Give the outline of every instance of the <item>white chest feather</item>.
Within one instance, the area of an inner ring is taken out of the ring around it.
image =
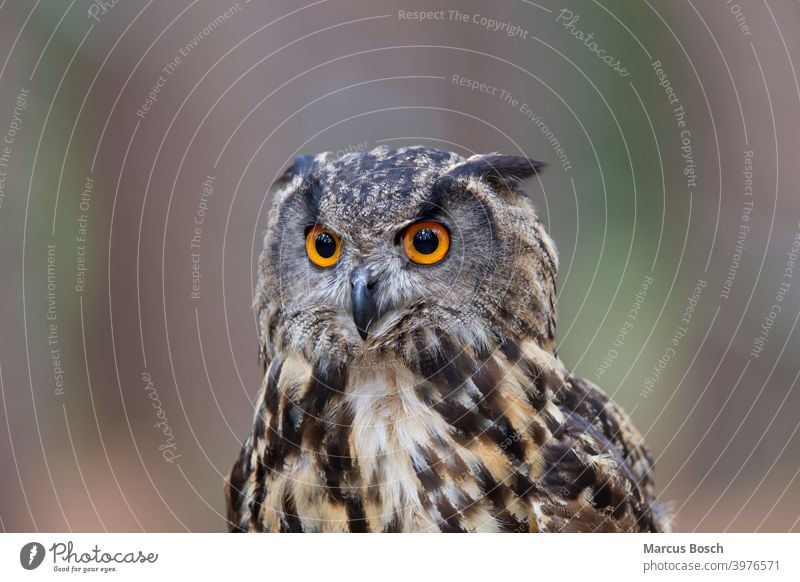
[[[378,489],[379,507],[371,508],[381,515],[402,515],[405,520],[433,520],[424,508],[416,469],[426,465],[423,453],[425,447],[430,447],[434,433],[446,437],[448,429],[446,423],[417,396],[415,386],[419,379],[406,369],[384,369],[364,368],[352,375],[347,390],[346,403],[353,411],[352,447],[359,464],[358,469],[364,486]],[[425,523],[419,523],[420,528],[425,529]]]

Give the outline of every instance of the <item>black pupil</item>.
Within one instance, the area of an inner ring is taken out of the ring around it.
[[[336,241],[329,233],[320,233],[316,235],[315,243],[315,247],[318,254],[325,259],[330,258],[336,253]]]
[[[415,234],[413,241],[414,248],[420,253],[426,255],[434,253],[439,246],[439,239],[437,234],[433,230],[425,228],[427,229],[422,229]]]

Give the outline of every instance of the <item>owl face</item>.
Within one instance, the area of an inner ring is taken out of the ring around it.
[[[552,308],[549,287],[555,276],[555,252],[541,227],[530,202],[519,189],[519,181],[534,174],[540,164],[524,158],[501,156],[474,156],[466,160],[453,153],[425,148],[379,149],[334,160],[328,154],[298,158],[276,186],[275,203],[266,234],[260,264],[261,276],[256,300],[264,347],[271,352],[276,346],[304,354],[312,363],[330,357],[345,360],[387,350],[402,358],[419,350],[409,346],[434,340],[426,336],[446,334],[461,342],[485,345],[535,326],[535,319],[522,309]]]

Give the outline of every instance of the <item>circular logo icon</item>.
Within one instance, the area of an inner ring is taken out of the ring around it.
[[[45,549],[43,545],[37,542],[30,542],[23,546],[20,552],[20,562],[23,568],[27,570],[33,570],[40,566],[45,557]]]

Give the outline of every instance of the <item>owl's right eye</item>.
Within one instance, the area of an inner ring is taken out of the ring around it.
[[[325,268],[333,266],[338,262],[341,252],[341,241],[339,237],[330,230],[316,225],[309,228],[306,233],[306,248],[307,254],[312,263],[319,267]]]

